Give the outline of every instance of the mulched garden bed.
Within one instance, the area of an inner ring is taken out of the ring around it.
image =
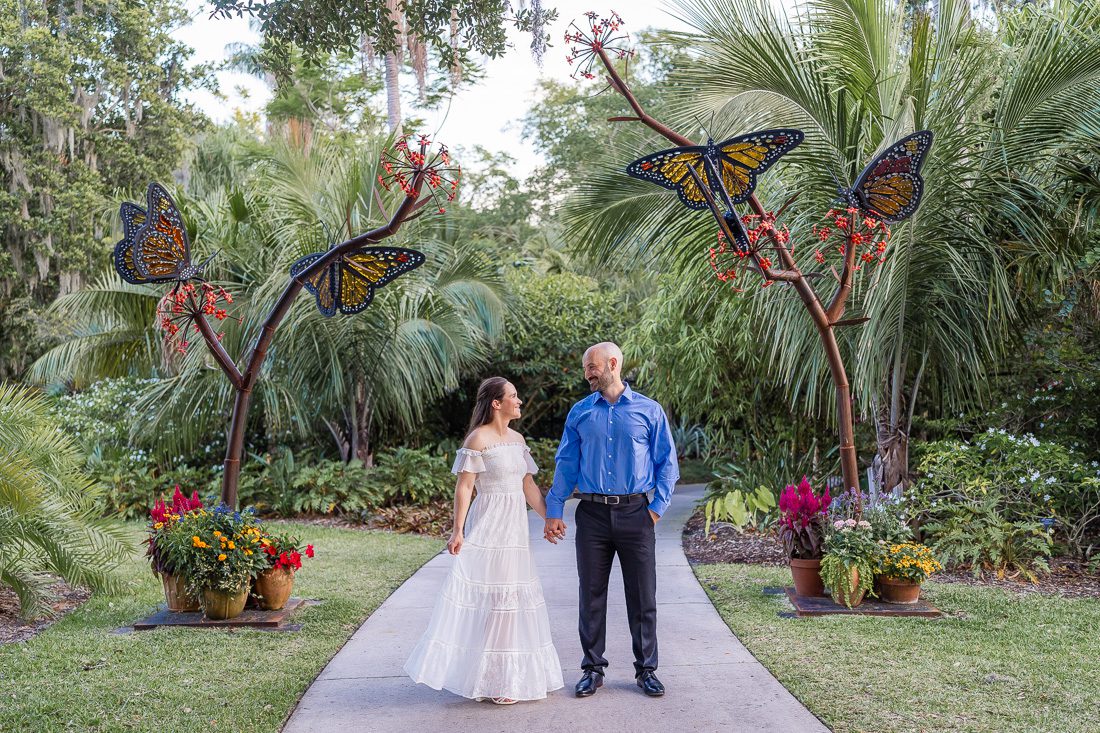
[[[54,601],[50,604],[54,612],[53,616],[29,622],[22,620],[19,616],[19,602],[15,593],[6,587],[0,587],[0,644],[4,644],[24,641],[31,638],[45,629],[79,606],[90,597],[91,593],[88,589],[70,587],[61,580],[50,586],[50,591],[55,597]]]
[[[775,535],[750,531],[739,533],[729,525],[712,522],[710,537],[704,535],[705,519],[700,507],[684,526],[683,547],[689,562],[693,564],[733,563],[778,566],[786,566],[788,562],[781,543]],[[1056,558],[1051,561],[1051,572],[1039,578],[1036,584],[1021,578],[998,578],[987,575],[976,579],[967,571],[943,572],[934,576],[934,581],[964,584],[979,587],[998,587],[1014,593],[1038,593],[1073,598],[1100,598],[1100,574],[1091,574],[1079,563],[1069,560]]]

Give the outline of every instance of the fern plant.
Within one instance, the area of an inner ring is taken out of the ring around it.
[[[27,619],[50,614],[48,587],[56,575],[70,584],[98,589],[116,587],[118,581],[113,572],[120,561],[134,550],[120,522],[99,516],[95,504],[103,488],[82,473],[83,459],[70,436],[50,418],[48,400],[37,391],[0,382],[0,584],[11,587],[19,599],[21,615]]]
[[[924,529],[934,539],[930,544],[946,566],[968,566],[976,578],[984,571],[991,572],[999,578],[1021,575],[1034,583],[1040,572],[1047,572],[1053,543],[1050,535],[1039,522],[1011,521],[1001,515],[995,497],[984,501],[952,505],[942,521],[926,525]]]

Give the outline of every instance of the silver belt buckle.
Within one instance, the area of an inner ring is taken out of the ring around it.
[[[621,503],[621,498],[617,495],[610,495],[605,498],[605,504],[612,505],[617,505]],[[610,500],[612,498],[616,499],[613,504]]]

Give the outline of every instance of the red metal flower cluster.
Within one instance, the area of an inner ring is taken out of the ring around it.
[[[219,306],[233,304],[233,295],[223,288],[202,281],[197,288],[194,283],[189,282],[181,284],[166,294],[159,302],[157,308],[157,325],[164,333],[165,343],[178,353],[185,354],[190,344],[186,337],[186,326],[191,323],[194,332],[200,330],[196,320],[211,315],[219,322],[229,317],[227,309]],[[222,334],[218,333],[216,338],[221,339]]]
[[[751,253],[758,252],[773,234],[779,243],[785,245],[790,241],[790,231],[785,225],[776,227],[776,216],[774,212],[765,212],[764,216],[752,215],[743,215],[741,219],[751,248],[746,250],[729,244],[723,232],[719,231],[717,246],[709,249],[709,262],[716,278],[723,283],[736,279],[739,270],[745,266],[745,261]],[[774,264],[769,256],[761,256],[758,261],[763,268],[770,268]],[[761,287],[769,286],[773,281],[765,280]],[[735,288],[738,293],[744,290]]]
[[[634,50],[625,46],[629,39],[628,33],[618,33],[624,22],[618,14],[612,11],[610,17],[602,18],[596,13],[591,11],[584,14],[585,21],[574,20],[564,35],[565,44],[573,44],[566,59],[569,64],[575,67],[572,78],[594,79],[595,75],[592,71],[601,50],[620,59],[634,56]]]
[[[436,143],[434,149],[429,137],[425,135],[417,136],[413,147],[409,143],[411,136],[405,135],[398,139],[392,148],[384,150],[381,157],[381,167],[383,171],[377,178],[379,184],[388,191],[397,188],[410,197],[417,195],[412,183],[417,174],[423,172],[428,194],[435,200],[439,213],[446,213],[442,200],[451,201],[456,197],[462,168],[453,162],[447,147],[441,143]]]
[[[865,217],[858,208],[850,207],[845,210],[829,210],[826,215],[826,223],[812,228],[819,245],[814,254],[817,264],[825,264],[828,253],[835,253],[843,257],[849,242],[858,250],[863,249],[859,256],[859,261],[864,264],[875,263],[881,265],[885,260],[885,253],[891,233],[886,223],[871,217]],[[840,238],[840,243],[835,247],[830,247],[825,244],[835,237]],[[862,267],[858,265],[853,269],[858,270]]]

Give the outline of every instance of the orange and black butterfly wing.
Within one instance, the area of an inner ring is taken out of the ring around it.
[[[873,160],[863,171],[847,195],[849,202],[857,205],[865,214],[887,222],[897,222],[906,219],[916,211],[923,194],[924,181],[920,174],[920,169],[933,142],[933,132],[922,130],[903,138]]]
[[[144,284],[152,281],[143,277],[137,268],[134,256],[134,241],[137,233],[145,223],[147,218],[146,211],[139,206],[129,202],[123,202],[120,207],[120,216],[123,226],[123,237],[115,246],[113,254],[113,263],[118,274],[127,282],[134,284]],[[168,280],[175,278],[164,278]]]
[[[336,312],[337,293],[336,289],[337,273],[337,262],[332,262],[303,281],[304,288],[315,296],[318,309],[325,317],[332,317]],[[292,266],[290,271],[291,277],[296,278],[311,265],[328,253],[320,252],[307,255],[297,260]]]
[[[422,265],[425,260],[424,254],[415,250],[392,247],[364,247],[342,257],[337,278],[338,309],[344,314],[355,314],[367,308],[373,300],[375,289],[383,286],[405,273]]]
[[[133,248],[135,267],[140,276],[148,281],[155,282],[170,280],[186,280],[198,274],[198,269],[192,265],[190,257],[190,245],[181,215],[170,195],[162,186],[154,182],[149,184],[147,192],[147,219],[135,236]]]
[[[717,145],[720,164],[720,180],[732,203],[739,204],[747,200],[755,189],[758,176],[770,168],[778,159],[803,142],[805,135],[800,129],[770,129],[750,133],[725,140]]]
[[[639,159],[629,164],[626,169],[627,174],[638,179],[651,182],[677,192],[682,203],[689,208],[697,210],[706,209],[708,205],[705,196],[692,176],[689,169],[694,169],[700,181],[708,181],[704,160],[705,146],[684,146],[654,153]]]

